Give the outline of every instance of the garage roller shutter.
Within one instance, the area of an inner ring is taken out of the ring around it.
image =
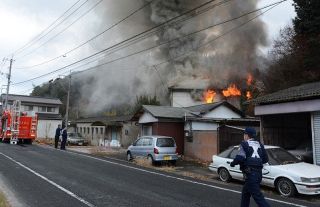
[[[315,160],[314,161],[315,164],[320,165],[320,112],[317,112],[313,114],[313,125],[314,137],[314,141],[313,146],[315,155],[314,156]]]

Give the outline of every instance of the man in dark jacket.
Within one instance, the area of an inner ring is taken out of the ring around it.
[[[62,125],[62,129],[61,131],[62,137],[61,148],[59,149],[64,150],[65,150],[65,146],[67,141],[67,127],[64,125]]]
[[[57,148],[58,147],[59,137],[61,134],[61,126],[59,123],[58,127],[55,132],[55,148]]]
[[[249,207],[250,203],[250,197],[252,196],[255,201],[259,207],[269,207],[269,206],[260,190],[260,185],[262,178],[262,172],[263,164],[268,163],[268,156],[265,150],[264,145],[259,142],[256,138],[256,132],[254,128],[246,128],[244,132],[244,141],[241,142],[239,151],[234,160],[230,164],[231,168],[239,164],[242,171],[244,175],[245,181],[242,192],[241,207]]]

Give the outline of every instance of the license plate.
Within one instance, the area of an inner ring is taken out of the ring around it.
[[[164,160],[171,160],[171,156],[166,155],[162,158],[164,158]]]

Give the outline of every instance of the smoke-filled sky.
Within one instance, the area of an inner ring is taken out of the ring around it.
[[[60,15],[78,1],[74,8],[80,7],[75,13],[71,14],[69,19],[54,29],[34,44],[15,53],[12,72],[12,82],[17,83],[60,68],[110,46],[199,5],[206,1],[180,0],[155,0],[149,5],[128,19],[89,43],[76,50],[65,55],[63,54],[78,46],[150,1],[144,0],[87,0],[64,0],[48,1],[34,0],[30,1],[16,0],[1,0],[0,5],[0,58],[6,57],[10,58],[10,54],[23,46],[57,19]],[[196,74],[209,78],[214,85],[225,84],[236,74],[241,74],[251,67],[259,67],[259,62],[266,54],[272,40],[277,37],[280,28],[290,23],[295,14],[292,2],[288,0],[270,11],[258,19],[233,33],[226,35],[203,49],[196,49],[202,44],[214,39],[234,27],[253,17],[252,15],[215,28],[185,39],[180,39],[147,52],[106,65],[102,66],[97,70],[78,74],[78,79],[90,77],[95,81],[83,85],[82,90],[84,99],[90,97],[90,104],[91,108],[101,107],[101,103],[108,104],[114,104],[118,102],[129,102],[139,93],[161,94],[165,91],[163,85],[174,84],[176,80],[180,80]],[[80,71],[91,66],[105,62],[185,35],[189,33],[234,17],[276,1],[277,0],[233,0],[179,24],[170,25],[161,31],[138,43],[109,55],[102,55],[101,59],[79,68],[66,68],[56,73],[23,84],[11,86],[10,93],[29,94],[33,86],[67,74],[69,70]],[[166,60],[169,58],[173,60],[168,63],[157,66],[157,71],[152,67],[148,67]],[[2,73],[7,73],[9,61],[0,64]],[[198,51],[177,59],[173,59],[190,50]],[[28,67],[56,58],[56,60],[36,67]],[[1,85],[6,85],[6,76],[1,74]]]

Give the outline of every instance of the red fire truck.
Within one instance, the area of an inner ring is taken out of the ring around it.
[[[4,142],[9,142],[12,144],[23,143],[27,143],[31,144],[36,138],[37,124],[38,123],[37,114],[34,112],[20,112],[21,105],[20,107],[20,101],[15,101],[12,106],[10,110],[4,110],[1,117],[0,124],[0,138]]]

